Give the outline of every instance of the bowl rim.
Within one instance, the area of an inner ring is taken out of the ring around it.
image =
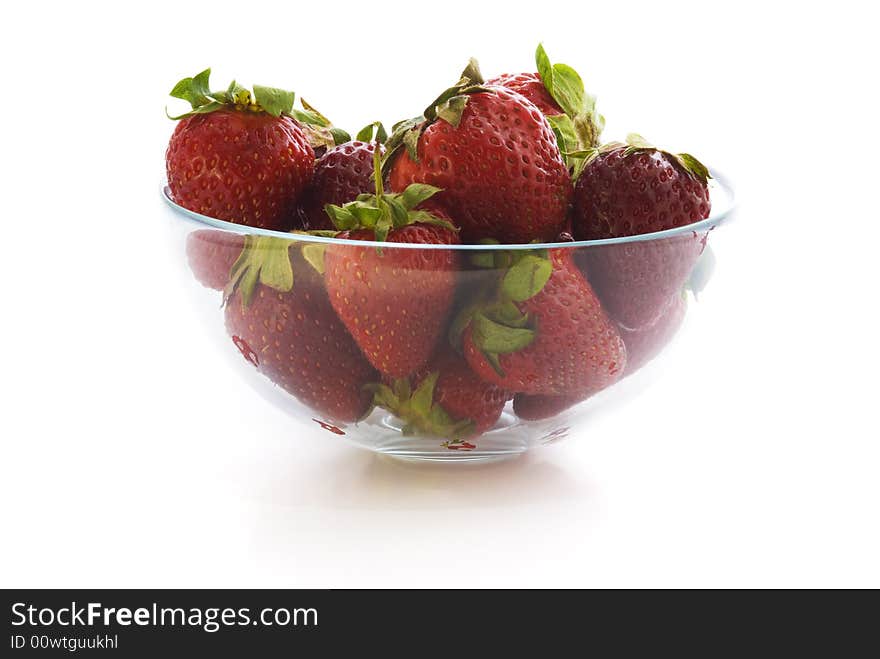
[[[338,244],[365,247],[461,250],[466,251],[555,249],[593,247],[659,240],[685,234],[708,232],[732,218],[736,207],[735,192],[728,178],[714,169],[710,169],[710,193],[713,197],[712,211],[709,217],[701,221],[661,231],[614,238],[563,242],[515,244],[460,244],[456,245],[440,244],[396,243],[335,238],[257,228],[218,219],[192,211],[178,204],[173,199],[166,181],[161,184],[160,193],[165,202],[178,214],[193,222],[231,233],[281,238],[304,243]],[[719,208],[715,202],[723,201]],[[722,199],[716,199],[720,192]]]

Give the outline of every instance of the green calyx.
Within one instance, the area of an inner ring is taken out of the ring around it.
[[[402,193],[386,193],[383,188],[382,176],[375,173],[381,171],[381,150],[378,142],[373,152],[374,178],[376,188],[374,194],[361,194],[353,201],[340,206],[329,204],[323,208],[339,231],[365,229],[373,231],[377,241],[384,241],[392,229],[401,228],[414,223],[427,223],[458,231],[457,227],[445,220],[417,207],[440,191],[438,187],[417,183],[410,184]]]
[[[294,118],[302,125],[313,148],[320,146],[330,147],[349,141],[351,136],[345,131],[334,127],[327,118],[304,100],[300,99],[302,109],[294,108],[295,92],[253,84],[253,92],[233,81],[225,90],[211,92],[209,82],[211,70],[209,68],[192,77],[188,77],[179,81],[170,92],[170,96],[189,102],[191,111],[173,117],[165,110],[170,119],[177,120],[198,114],[205,114],[224,109],[233,109],[245,112],[264,112],[276,117],[284,115]]]
[[[677,165],[688,174],[705,185],[711,177],[709,169],[693,156],[687,153],[675,154],[671,152],[657,148],[640,135],[636,133],[631,133],[627,135],[625,143],[615,141],[607,143],[599,147],[569,153],[569,155],[580,160],[578,173],[598,156],[620,149],[624,149],[623,153],[624,157],[639,153],[656,152],[666,155]]]
[[[377,121],[369,124],[360,130],[356,135],[356,140],[363,142],[377,142],[380,144],[384,144],[388,139],[388,134],[382,122]]]
[[[288,292],[292,290],[294,282],[294,276],[289,254],[290,241],[282,238],[250,235],[246,235],[242,252],[231,268],[229,282],[224,292],[224,301],[228,301],[237,289],[241,294],[242,307],[247,307],[251,302],[258,283],[280,292]]]
[[[175,120],[198,114],[208,113],[225,108],[233,108],[241,111],[264,112],[276,117],[292,113],[295,96],[294,92],[255,84],[252,92],[234,81],[223,91],[211,91],[209,86],[210,68],[192,77],[185,78],[178,82],[170,92],[171,96],[189,102],[192,111],[170,118]]]
[[[482,85],[485,81],[481,73],[476,59],[471,58],[463,71],[457,83],[445,90],[429,104],[420,116],[399,122],[393,126],[393,131],[387,143],[387,152],[381,167],[383,175],[387,174],[393,161],[397,157],[401,148],[405,148],[410,158],[415,162],[420,162],[417,149],[419,138],[434,121],[442,120],[457,128],[471,94],[489,91]]]
[[[453,321],[450,330],[450,343],[459,348],[464,330],[470,327],[472,340],[500,376],[505,375],[499,360],[500,355],[520,351],[532,343],[537,335],[537,328],[533,319],[519,308],[518,304],[526,301],[541,293],[552,274],[552,265],[546,250],[536,250],[532,252],[497,251],[477,253],[471,257],[471,263],[478,268],[485,268],[497,271],[498,277],[490,282],[485,290],[478,292],[473,302],[462,310]]]
[[[469,419],[456,420],[440,405],[435,403],[433,399],[439,372],[435,371],[423,379],[413,391],[408,379],[397,379],[389,386],[385,384],[372,384],[367,386],[374,394],[373,404],[388,410],[405,422],[402,431],[404,435],[426,435],[455,440],[463,439],[474,432],[474,423]]]
[[[614,147],[625,146],[624,157],[635,153],[655,151],[662,153],[668,156],[682,169],[691,176],[703,184],[707,184],[708,179],[712,178],[708,168],[693,156],[687,153],[675,154],[658,148],[654,146],[643,137],[636,133],[629,133],[626,138],[626,144],[612,143]]]
[[[547,91],[565,113],[547,118],[556,135],[559,146],[565,157],[570,169],[575,170],[578,165],[577,158],[572,153],[598,147],[605,122],[604,117],[596,112],[596,98],[586,92],[582,78],[572,67],[562,63],[552,64],[543,46],[539,44],[536,50],[535,57],[539,75]]]
[[[343,129],[333,126],[332,122],[304,99],[300,98],[301,109],[293,108],[289,114],[301,124],[312,147],[316,148],[321,147],[331,148],[351,140],[350,134]]]

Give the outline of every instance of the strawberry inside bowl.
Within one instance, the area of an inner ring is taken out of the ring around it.
[[[208,70],[174,85],[172,96],[190,103],[192,110],[179,115],[167,149],[164,199],[175,212],[173,226],[196,306],[204,307],[209,329],[246,378],[276,404],[317,430],[399,458],[454,461],[483,460],[519,455],[532,446],[559,440],[584,420],[581,413],[606,403],[608,395],[662,352],[686,321],[693,284],[711,272],[710,232],[732,214],[732,189],[690,154],[661,151],[634,133],[624,143],[600,141],[604,121],[574,68],[551,62],[539,45],[535,73],[505,74],[485,81],[475,61],[416,118],[398,123],[389,136],[380,123],[369,124],[353,139],[305,102],[296,110],[293,92],[254,85],[253,92],[233,82],[226,91],[210,91]]]
[[[177,204],[166,185],[161,194],[173,211],[173,230],[195,299],[227,356],[265,397],[323,433],[348,439],[364,448],[400,458],[459,461],[508,457],[566,436],[589,410],[607,400],[608,393],[660,354],[676,336],[694,300],[688,284],[707,258],[710,233],[732,215],[733,195],[725,180],[716,175],[709,184],[713,213],[699,222],[659,232],[616,238],[532,244],[461,244],[448,237],[443,225],[413,225],[396,240],[376,241],[355,233],[341,238],[247,227],[202,215]]]

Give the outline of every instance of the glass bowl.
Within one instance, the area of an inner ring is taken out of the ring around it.
[[[174,248],[208,331],[215,336],[246,379],[266,398],[320,431],[349,440],[353,445],[398,458],[447,461],[489,460],[519,455],[532,447],[557,441],[588,422],[586,411],[608,399],[606,393],[662,352],[685,321],[694,281],[701,287],[715,263],[707,244],[711,231],[733,215],[733,192],[725,178],[714,172],[710,184],[712,215],[703,221],[671,230],[616,239],[521,245],[425,245],[347,240],[250,228],[201,215],[175,204],[166,185],[161,194],[171,209]],[[484,312],[480,304],[503,287],[514,263],[536,263],[538,258],[570,271],[563,294],[546,286],[533,297],[515,303],[521,315],[502,324],[513,332],[481,332],[485,318],[494,329],[499,311]],[[384,339],[394,343],[407,334],[433,356],[406,376],[382,376],[374,367],[383,357],[365,355]],[[365,276],[356,264],[369,264],[369,280],[382,286],[352,288],[362,299],[343,301],[369,313],[343,322],[335,310],[345,308],[338,286],[329,291],[326,278],[332,272],[357,279]],[[424,317],[406,317],[405,296],[412,297],[415,285]],[[532,332],[528,346],[515,345],[522,333],[517,328]],[[560,317],[568,332],[556,333]],[[479,324],[472,310],[480,306]],[[246,302],[241,291],[251,291]]]

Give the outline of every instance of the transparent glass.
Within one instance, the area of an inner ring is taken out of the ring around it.
[[[161,194],[172,210],[172,236],[196,307],[205,318],[207,331],[217,338],[240,372],[266,399],[312,424],[316,432],[333,434],[361,447],[399,458],[453,461],[487,460],[519,455],[530,448],[559,440],[590,421],[584,411],[610,402],[618,385],[661,354],[685,321],[694,288],[701,289],[715,264],[708,241],[716,239],[713,230],[733,215],[733,192],[726,180],[714,171],[710,186],[713,214],[702,222],[662,232],[607,240],[521,245],[422,245],[345,240],[256,229],[203,216],[176,205],[165,186]],[[506,273],[526,255],[552,263],[550,281],[534,296],[514,303],[522,315],[509,325],[532,332],[530,344],[515,350],[474,338],[479,332],[472,311],[503,288]],[[409,405],[406,421],[382,405],[382,392],[406,399],[433,373],[438,373],[429,409],[440,406],[440,416],[425,420],[425,406]],[[406,370],[427,357],[409,375],[383,376],[374,366],[391,362]],[[337,286],[330,277],[349,278],[352,285]],[[279,244],[291,267],[278,261]],[[422,310],[415,320],[405,309]]]

